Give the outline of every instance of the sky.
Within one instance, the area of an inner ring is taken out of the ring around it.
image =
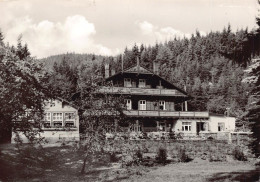
[[[17,44],[17,39],[21,34],[23,43],[27,43],[31,53],[38,58],[47,57],[51,55],[60,54],[69,52],[82,53],[90,53],[113,56],[123,52],[126,47],[131,47],[135,44],[153,45],[157,42],[162,43],[175,37],[190,37],[197,29],[203,36],[212,31],[220,31],[229,24],[230,24],[233,31],[243,28],[250,30],[256,28],[255,18],[258,14],[259,5],[257,4],[257,0],[0,0],[0,28],[5,37],[5,42],[15,45]]]

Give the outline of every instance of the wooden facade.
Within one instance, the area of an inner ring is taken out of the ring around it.
[[[105,65],[106,82],[109,82],[110,87],[104,86],[100,88],[99,93],[103,93],[114,95],[112,96],[124,95],[125,99],[126,110],[124,112],[129,118],[129,125],[122,128],[127,131],[146,132],[163,131],[168,132],[172,131],[177,132],[196,132],[197,128],[202,123],[206,123],[209,117],[209,113],[207,111],[203,112],[189,112],[187,106],[187,101],[192,98],[184,90],[179,88],[156,74],[156,66],[153,71],[148,70],[141,66],[140,66],[138,61],[137,65],[110,76],[109,75],[109,65]]]

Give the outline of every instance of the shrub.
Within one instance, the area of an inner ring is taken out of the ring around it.
[[[144,132],[143,135],[143,139],[149,139],[147,132]]]
[[[259,161],[255,163],[255,166],[260,166],[260,161]]]
[[[226,157],[226,155],[218,154],[220,153],[215,153],[214,156],[211,152],[209,155],[209,162],[222,162],[227,160]]]
[[[135,152],[133,156],[133,160],[135,164],[139,165],[143,160],[143,154],[141,150],[139,149],[136,151]]]
[[[176,139],[175,134],[174,132],[170,131],[169,136],[170,139]]]
[[[177,155],[178,161],[179,162],[190,162],[192,160],[186,153],[186,149],[184,148],[180,148],[178,151]]]
[[[183,135],[184,137],[183,133],[177,133],[176,137],[177,141],[179,139],[183,139]]]
[[[215,139],[211,136],[210,136],[206,139],[211,140]]]
[[[234,159],[241,161],[247,161],[247,158],[243,152],[240,147],[235,147],[235,149],[233,151],[233,155]]]
[[[127,152],[129,153],[124,153],[122,156],[121,161],[123,166],[133,166],[140,165],[143,161],[143,153],[139,148],[138,150]]]
[[[162,147],[160,147],[157,152],[156,161],[159,163],[166,164],[167,160],[167,149],[166,149]]]
[[[109,152],[110,162],[117,162],[118,161],[118,157],[117,157],[115,152],[111,152],[110,154]]]

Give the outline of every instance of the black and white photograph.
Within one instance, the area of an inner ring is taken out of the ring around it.
[[[0,182],[234,182],[260,182],[260,0],[0,0]]]

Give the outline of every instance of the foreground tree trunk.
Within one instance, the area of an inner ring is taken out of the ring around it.
[[[84,159],[83,164],[81,171],[81,174],[84,174],[85,172],[86,164],[88,156],[87,154]]]

